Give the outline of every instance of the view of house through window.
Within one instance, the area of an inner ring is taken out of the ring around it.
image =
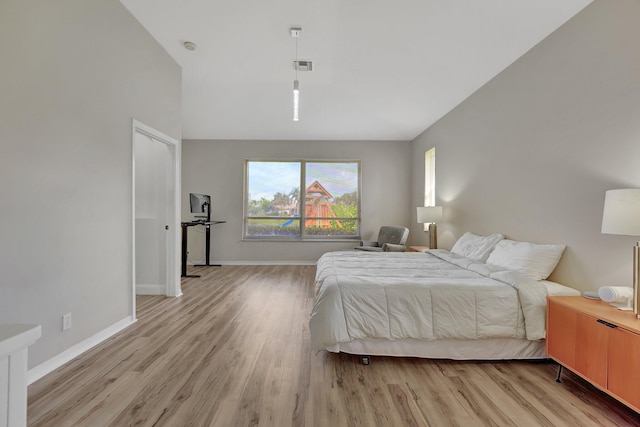
[[[360,210],[360,163],[356,161],[259,161],[247,160],[246,165],[245,216],[244,238],[251,239],[269,238],[284,239],[298,239],[359,238]]]

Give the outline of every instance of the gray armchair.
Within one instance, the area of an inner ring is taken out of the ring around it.
[[[377,241],[361,241],[359,246],[354,249],[359,250],[381,252],[406,252],[406,243],[409,233],[409,229],[402,226],[381,226],[378,236]]]

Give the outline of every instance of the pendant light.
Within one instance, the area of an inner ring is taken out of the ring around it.
[[[299,121],[299,83],[297,74],[298,72],[298,39],[300,38],[302,31],[302,27],[291,27],[290,30],[291,37],[295,38],[296,43],[295,46],[295,60],[294,65],[295,73],[295,77],[293,85],[293,121]]]
[[[298,82],[297,77],[296,75],[296,80],[294,80],[293,91],[293,118],[294,122],[299,120],[299,80]],[[297,70],[296,73],[297,75]]]

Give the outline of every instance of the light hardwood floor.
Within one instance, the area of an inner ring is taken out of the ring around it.
[[[640,426],[640,416],[565,370],[562,384],[555,383],[556,365],[549,362],[477,362],[374,357],[370,366],[362,366],[357,357],[311,350],[307,320],[312,306],[314,266],[225,266],[218,268],[189,268],[203,277],[184,280],[182,298],[138,297],[138,323],[30,386],[28,413],[29,426],[278,426],[624,426]]]

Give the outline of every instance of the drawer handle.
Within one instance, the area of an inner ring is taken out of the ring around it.
[[[602,324],[610,328],[618,328],[616,327],[618,326],[613,324],[600,319],[597,319],[597,322]]]

